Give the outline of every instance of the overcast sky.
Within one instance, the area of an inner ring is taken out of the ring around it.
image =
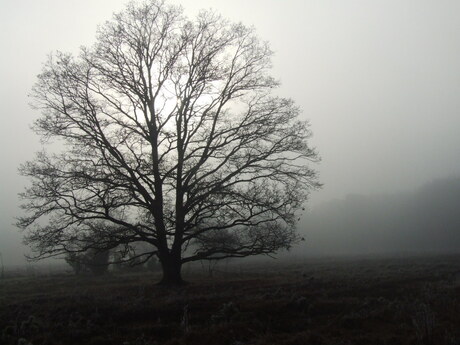
[[[280,93],[295,100],[303,110],[303,116],[310,120],[314,134],[312,141],[323,159],[318,168],[324,188],[313,195],[309,207],[353,193],[366,195],[411,190],[436,178],[459,175],[460,168],[460,1],[434,0],[364,0],[360,1],[326,0],[232,0],[176,0],[171,2],[183,5],[186,13],[192,15],[202,8],[213,8],[229,19],[254,26],[262,39],[268,41],[275,52],[273,75],[282,82]],[[7,265],[22,257],[23,249],[20,245],[20,235],[12,224],[19,213],[17,193],[21,191],[26,181],[16,174],[19,164],[33,157],[33,153],[41,149],[38,139],[29,128],[37,113],[29,108],[27,96],[48,53],[56,50],[76,52],[81,45],[90,45],[94,40],[97,25],[110,18],[112,13],[122,9],[126,1],[114,0],[40,0],[0,0],[0,159],[1,194],[0,199],[0,249]]]

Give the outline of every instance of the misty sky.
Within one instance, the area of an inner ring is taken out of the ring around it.
[[[275,53],[273,75],[282,82],[280,94],[294,99],[303,110],[303,116],[310,120],[314,134],[312,141],[323,159],[318,168],[324,188],[313,195],[309,207],[350,194],[385,194],[414,189],[431,180],[460,174],[460,23],[460,1],[434,0],[377,0],[373,1],[283,0],[178,0],[171,3],[181,4],[190,16],[202,8],[213,8],[227,18],[254,26],[262,39],[269,41]],[[77,1],[47,0],[0,0],[0,112],[1,116],[0,137],[1,162],[0,167],[0,249],[7,265],[21,259],[24,250],[20,243],[20,234],[12,224],[19,214],[17,193],[21,191],[26,181],[16,174],[20,163],[32,158],[35,152],[41,149],[38,139],[29,128],[37,113],[29,107],[27,95],[49,53],[56,50],[76,53],[81,45],[90,45],[94,40],[97,25],[110,18],[113,12],[122,9],[126,1],[81,0]]]

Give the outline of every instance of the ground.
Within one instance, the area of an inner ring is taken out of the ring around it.
[[[190,283],[182,288],[167,288],[153,284],[161,278],[157,274],[143,272],[118,274],[113,273],[102,277],[77,277],[64,273],[33,277],[27,276],[8,276],[0,281],[0,344],[94,344],[144,345],[153,344],[196,344],[255,345],[278,344],[383,344],[387,345],[408,344],[460,345],[460,255],[430,256],[368,257],[291,260],[291,262],[274,260],[263,263],[219,265],[214,268],[212,277],[198,266],[185,271],[184,276]]]

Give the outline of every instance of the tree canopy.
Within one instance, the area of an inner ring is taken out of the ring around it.
[[[180,267],[184,262],[272,253],[291,246],[298,238],[295,229],[296,220],[311,190],[318,187],[317,174],[307,163],[318,161],[317,152],[307,144],[311,133],[308,123],[299,119],[299,109],[292,100],[272,95],[279,84],[270,74],[272,53],[267,43],[260,40],[252,28],[230,22],[211,11],[203,11],[193,20],[187,18],[180,8],[156,0],[132,3],[99,28],[94,46],[82,48],[78,56],[57,52],[48,59],[32,91],[34,106],[42,111],[33,128],[45,140],[56,138],[65,145],[61,153],[39,152],[35,159],[22,165],[19,172],[31,178],[31,184],[22,194],[26,215],[17,222],[25,231],[25,242],[33,248],[38,258],[91,249],[129,248],[134,242],[148,242],[154,250],[141,254],[146,260],[153,255],[158,256],[163,268],[165,282],[180,281]]]

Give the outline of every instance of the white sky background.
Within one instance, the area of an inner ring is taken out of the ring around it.
[[[186,12],[192,14],[201,8],[213,8],[227,18],[254,26],[261,38],[268,41],[275,52],[273,75],[282,81],[280,94],[294,99],[303,110],[303,116],[310,120],[314,134],[312,142],[318,149],[323,160],[317,168],[325,188],[313,195],[309,207],[352,193],[366,194],[389,193],[412,189],[432,179],[460,174],[460,1],[436,0],[329,0],[232,0],[173,0],[169,2],[182,4]],[[17,174],[19,164],[33,157],[33,153],[41,149],[38,139],[29,128],[37,113],[29,108],[27,96],[48,53],[57,50],[77,52],[79,47],[94,42],[96,27],[122,8],[126,1],[78,0],[0,0],[0,186],[0,248],[6,265],[21,261],[24,249],[20,244],[21,235],[13,225],[15,216],[20,214],[18,196],[26,181]]]

